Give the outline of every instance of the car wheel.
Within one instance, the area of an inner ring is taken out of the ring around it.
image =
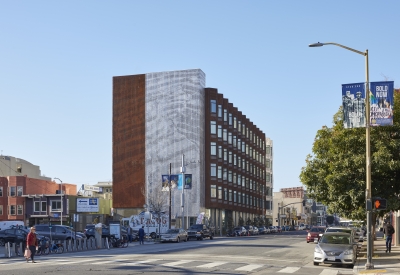
[[[156,237],[156,232],[155,234],[154,232],[150,234],[150,237],[153,239],[157,238]]]
[[[314,262],[314,265],[318,266],[320,264],[318,262]]]
[[[180,242],[180,238],[178,237],[176,242],[179,243]]]

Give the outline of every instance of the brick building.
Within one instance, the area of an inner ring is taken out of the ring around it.
[[[205,74],[199,69],[113,77],[113,205],[118,214],[127,216],[141,212],[148,196],[162,187],[162,174],[168,174],[170,165],[172,174],[181,174],[182,159],[187,174],[192,174],[192,188],[185,190],[184,227],[195,222],[198,215],[202,212],[218,227],[222,229],[239,223],[240,219],[246,220],[264,216],[272,218],[272,141],[216,89],[205,87]],[[172,194],[172,218],[178,220],[182,217],[181,202],[181,190],[173,189]]]

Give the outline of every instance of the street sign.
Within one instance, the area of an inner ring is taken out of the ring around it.
[[[77,198],[77,204],[76,202],[77,208],[77,212],[99,212],[99,199],[97,198]]]

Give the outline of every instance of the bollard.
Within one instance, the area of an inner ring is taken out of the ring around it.
[[[106,248],[109,250],[110,249],[108,239],[108,237],[105,238],[106,244]]]
[[[5,256],[9,258],[10,258],[9,251],[10,250],[9,247],[9,243],[7,243],[9,242],[5,243]]]

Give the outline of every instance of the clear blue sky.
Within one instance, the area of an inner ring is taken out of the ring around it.
[[[341,104],[341,84],[365,81],[365,60],[363,56],[335,46],[309,48],[308,44],[316,42],[336,42],[361,51],[369,50],[370,81],[393,80],[396,88],[400,88],[400,40],[399,21],[400,1],[214,1],[150,1],[4,1],[0,1],[0,82],[1,122],[0,149],[3,154],[21,158],[40,166],[43,175],[53,178],[57,177],[68,183],[91,184],[112,179],[112,76],[200,68],[206,73],[206,86],[217,88],[274,142],[274,191],[284,188],[301,186],[299,175],[307,154],[311,153],[312,144],[317,131],[324,125],[330,126],[334,115]]]

